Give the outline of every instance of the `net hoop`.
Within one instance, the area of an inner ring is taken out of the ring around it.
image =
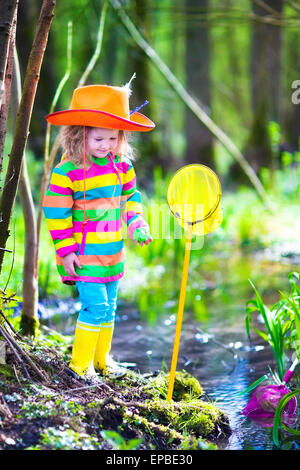
[[[216,212],[221,213],[216,215],[220,221],[217,225],[218,227],[222,220],[220,204],[222,192],[221,189],[221,185],[218,177],[214,171],[205,165],[201,164],[189,164],[177,170],[169,183],[167,193],[167,200],[169,208],[172,213],[176,219],[179,219],[179,222],[185,224],[195,226],[210,219]],[[183,176],[194,169],[198,171],[205,173],[214,183],[216,187],[216,191],[215,200],[213,206],[204,214],[202,218],[195,220],[191,220],[183,217],[174,209],[173,192],[176,185],[182,176]]]

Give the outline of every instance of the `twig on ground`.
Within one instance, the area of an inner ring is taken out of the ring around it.
[[[12,367],[13,365],[13,368],[17,381],[19,384],[20,385],[21,385],[17,372],[15,365],[13,363]]]
[[[27,362],[33,369],[41,380],[44,381],[49,382],[48,376],[44,376],[44,375],[31,359],[29,355],[25,352],[13,338],[5,329],[4,327],[0,325],[0,331],[3,336],[6,340],[23,367],[25,373],[24,366],[26,370],[28,375],[29,375],[27,370],[21,358],[17,352],[17,351],[24,356],[27,361]],[[25,376],[28,378],[31,378],[29,377]]]
[[[103,384],[99,385],[101,384],[97,384],[97,389],[98,387],[100,391],[102,387],[106,390],[110,392],[111,393],[116,393],[115,390],[114,390],[105,383],[103,381]]]
[[[80,391],[82,391],[97,387],[97,385],[95,384],[91,385],[88,385],[86,386],[68,389],[61,392],[57,392],[56,394],[65,394],[72,393]]]
[[[13,415],[8,406],[1,392],[0,395],[0,414],[1,414],[5,417],[11,418]]]
[[[18,339],[23,340],[22,336],[17,332],[9,321],[1,310],[0,309],[0,313],[5,322],[6,322],[12,331],[18,338]],[[9,300],[11,300],[10,297]]]
[[[103,405],[104,406],[108,404],[112,403],[116,405],[127,407],[131,407],[142,408],[146,409],[147,407],[148,406],[144,403],[139,402],[135,401],[126,402],[117,398],[110,396],[104,400]]]

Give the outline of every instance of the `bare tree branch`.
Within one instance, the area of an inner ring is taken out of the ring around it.
[[[2,22],[0,22],[0,177],[2,172],[2,168],[5,138],[6,138],[7,122],[9,108],[11,81],[13,66],[13,59],[15,40],[17,16],[17,12],[18,0],[7,0],[1,2],[1,12]]]
[[[275,16],[276,17],[280,18],[284,18],[284,16],[274,9],[267,4],[262,0],[254,0],[255,3],[262,8],[267,12]]]
[[[11,38],[11,31],[12,29],[16,11],[18,6],[18,0],[2,0],[1,4],[0,37],[0,93],[1,91],[0,100],[0,108],[2,103],[2,99],[4,96],[4,79],[6,71],[7,60],[10,40]]]
[[[35,324],[39,325],[37,312],[38,308],[38,282],[35,270],[35,261],[37,250],[37,243],[36,220],[35,209],[30,184],[27,168],[26,153],[24,151],[19,183],[19,194],[23,212],[25,231],[25,245],[23,271],[23,278],[22,295],[23,299],[21,317],[21,325],[24,316],[35,320]],[[16,122],[16,117],[21,98],[21,78],[17,51],[15,51],[14,60],[14,72],[12,86],[11,112],[12,116],[12,122]]]

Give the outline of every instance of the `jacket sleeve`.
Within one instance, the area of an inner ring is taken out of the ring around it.
[[[149,227],[142,216],[141,194],[136,188],[136,177],[133,165],[128,159],[128,168],[124,176],[123,185],[121,196],[122,217],[128,228],[128,233],[131,239],[133,237],[133,233],[136,228],[145,227],[149,232]]]
[[[72,182],[68,176],[61,169],[56,167],[52,173],[49,187],[45,195],[43,202],[43,210],[46,218],[47,226],[53,241],[57,255],[62,257],[72,252],[76,252],[80,246],[76,243],[73,237],[73,222],[72,218],[73,196]]]

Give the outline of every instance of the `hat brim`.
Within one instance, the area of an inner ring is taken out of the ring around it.
[[[50,114],[45,117],[48,122],[54,125],[63,126],[75,125],[94,127],[99,127],[132,131],[151,131],[156,125],[148,118],[140,113],[136,112],[132,115],[132,119],[126,119],[106,112],[86,109],[72,109],[70,110],[59,111]]]

